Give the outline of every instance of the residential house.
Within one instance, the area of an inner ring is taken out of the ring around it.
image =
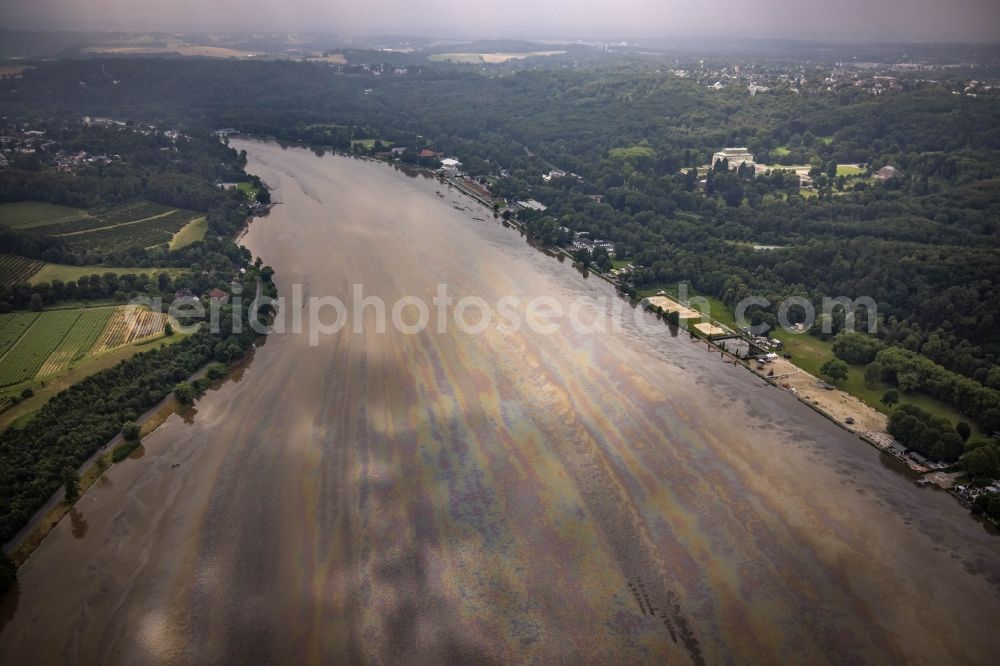
[[[229,301],[230,295],[217,287],[209,291],[206,295],[210,301],[217,302],[221,305],[226,305]]]

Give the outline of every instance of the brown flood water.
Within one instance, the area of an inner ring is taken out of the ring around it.
[[[19,593],[3,608],[0,663],[279,663],[533,661],[691,663],[988,663],[1000,649],[1000,542],[944,493],[918,488],[869,447],[792,399],[660,325],[643,331],[628,308],[619,332],[600,334],[561,329],[549,335],[493,324],[481,335],[431,330],[418,334],[341,331],[310,347],[308,333],[272,335],[237,379],[206,395],[187,418],[173,417],[145,441],[144,457],[113,468],[22,568]],[[550,296],[564,306],[580,296],[612,297],[611,287],[533,249],[517,234],[467,202],[426,177],[410,178],[382,165],[263,143],[236,142],[250,152],[249,170],[272,184],[282,205],[252,224],[244,242],[276,269],[280,291],[288,297],[299,282],[306,296],[338,295],[348,302],[354,282],[391,304],[406,294],[430,299],[441,282],[456,297]]]

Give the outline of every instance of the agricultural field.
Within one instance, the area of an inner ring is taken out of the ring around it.
[[[38,313],[32,312],[27,312],[23,313],[12,313],[0,315],[0,359],[13,346],[17,343],[24,333],[38,317]]]
[[[116,309],[106,328],[94,347],[92,353],[97,354],[163,334],[167,317],[164,314],[135,306],[123,306]]]
[[[159,214],[150,218],[124,222],[91,230],[60,235],[71,247],[84,251],[88,250],[104,253],[120,252],[135,246],[147,248],[169,243],[177,233],[189,223],[204,215],[194,211],[174,210],[165,214]]]
[[[102,307],[49,310],[38,313],[16,313],[0,315],[0,387],[8,387],[38,379],[48,379],[64,373],[80,360],[99,356],[126,346],[146,342],[163,334],[167,317],[163,314],[134,306]]]
[[[141,220],[150,220],[160,218],[174,211],[175,209],[153,203],[142,202],[138,204],[131,204],[123,207],[112,209],[104,213],[93,212],[85,219],[54,221],[50,224],[33,227],[30,232],[52,236],[60,236],[101,229],[109,228],[119,225]]]
[[[105,254],[119,252],[135,246],[147,248],[170,243],[178,233],[192,222],[204,217],[202,213],[175,208],[147,201],[139,201],[108,209],[83,210],[37,202],[24,202],[0,205],[0,224],[22,232],[62,238],[74,249]],[[204,237],[207,225],[194,225],[184,236],[186,244]]]
[[[139,220],[150,219],[175,210],[173,208],[152,202],[140,201],[111,209],[96,215],[108,225],[114,225]]]
[[[481,63],[494,64],[501,64],[513,60],[522,60],[532,57],[545,57],[566,54],[564,50],[558,51],[542,51],[507,53],[446,53],[429,55],[428,60],[435,62],[451,62],[461,64],[477,64]]]
[[[33,378],[51,354],[60,344],[79,317],[80,310],[65,310],[39,313],[29,327],[6,352],[0,359],[0,387],[19,383]]]
[[[204,239],[208,231],[208,224],[206,216],[202,216],[191,221],[174,235],[169,243],[169,249],[173,250],[185,247],[193,243]]]
[[[45,265],[44,262],[14,255],[0,255],[0,285],[10,285],[25,281],[30,281],[33,276]]]
[[[41,282],[51,282],[58,279],[64,282],[78,281],[80,277],[88,277],[93,274],[102,275],[109,273],[120,275],[132,274],[137,275],[146,275],[154,277],[164,272],[168,273],[173,280],[188,273],[187,269],[174,267],[126,267],[95,265],[72,266],[68,265],[47,263],[41,264],[41,268],[28,280],[32,284],[37,284]]]
[[[106,327],[116,308],[107,307],[83,309],[76,320],[59,345],[50,355],[43,364],[37,375],[41,377],[56,375],[68,369],[72,363],[81,358],[93,348],[95,343]]]
[[[342,53],[338,53],[320,56],[312,56],[307,59],[311,62],[318,62],[336,64],[347,64],[347,59]]]
[[[85,210],[41,202],[28,201],[30,202],[4,203],[0,205],[0,226],[4,226],[14,230],[25,231],[32,230],[37,227],[76,220],[86,220],[91,217]]]
[[[85,53],[120,55],[148,55],[175,54],[192,57],[231,58],[247,58],[255,56],[252,52],[221,47],[202,45],[193,45],[182,43],[175,43],[179,40],[170,40],[172,44],[163,46],[96,46],[83,49]]]

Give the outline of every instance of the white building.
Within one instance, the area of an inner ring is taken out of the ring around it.
[[[517,201],[516,203],[519,208],[523,209],[527,209],[534,210],[540,212],[544,212],[547,208],[546,206],[536,200],[532,199],[529,199],[525,201]]]
[[[735,170],[742,164],[755,165],[755,159],[753,154],[749,152],[747,148],[743,147],[727,147],[721,151],[714,153],[711,164],[713,168],[719,161],[724,159],[728,160],[728,165],[730,170]]]
[[[441,170],[452,173],[456,173],[461,170],[462,164],[461,162],[455,159],[451,158],[446,158],[441,160]]]

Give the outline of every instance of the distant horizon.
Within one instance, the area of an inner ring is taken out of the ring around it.
[[[889,46],[965,46],[1000,46],[1000,37],[977,39],[898,39],[825,35],[801,36],[738,34],[721,32],[697,34],[629,35],[615,34],[579,36],[535,34],[531,35],[499,34],[396,32],[359,29],[309,28],[244,27],[240,28],[215,26],[162,28],[158,29],[43,26],[24,24],[1,24],[0,31],[36,33],[107,35],[124,34],[175,35],[307,35],[342,38],[445,40],[451,42],[485,42],[520,41],[539,44],[547,42],[586,45],[597,43],[612,44],[626,42],[628,46],[642,45],[651,42],[674,42],[682,44],[705,40],[738,40],[743,42]]]
[[[368,0],[363,3],[346,0],[260,0],[248,3],[242,0],[217,0],[209,4],[198,0],[135,0],[127,4],[117,0],[93,0],[85,5],[68,0],[0,0],[0,16],[15,29],[58,31],[157,32],[319,32],[325,34],[368,36],[393,35],[448,39],[670,40],[675,39],[785,39],[862,43],[1000,43],[1000,4],[992,0],[954,0],[946,5],[936,0],[842,0],[834,8],[795,0],[716,0],[709,8],[685,0],[618,0],[614,4],[596,0],[551,0],[542,4],[528,0],[482,1],[473,5],[445,0],[425,0],[417,4],[403,0]]]

